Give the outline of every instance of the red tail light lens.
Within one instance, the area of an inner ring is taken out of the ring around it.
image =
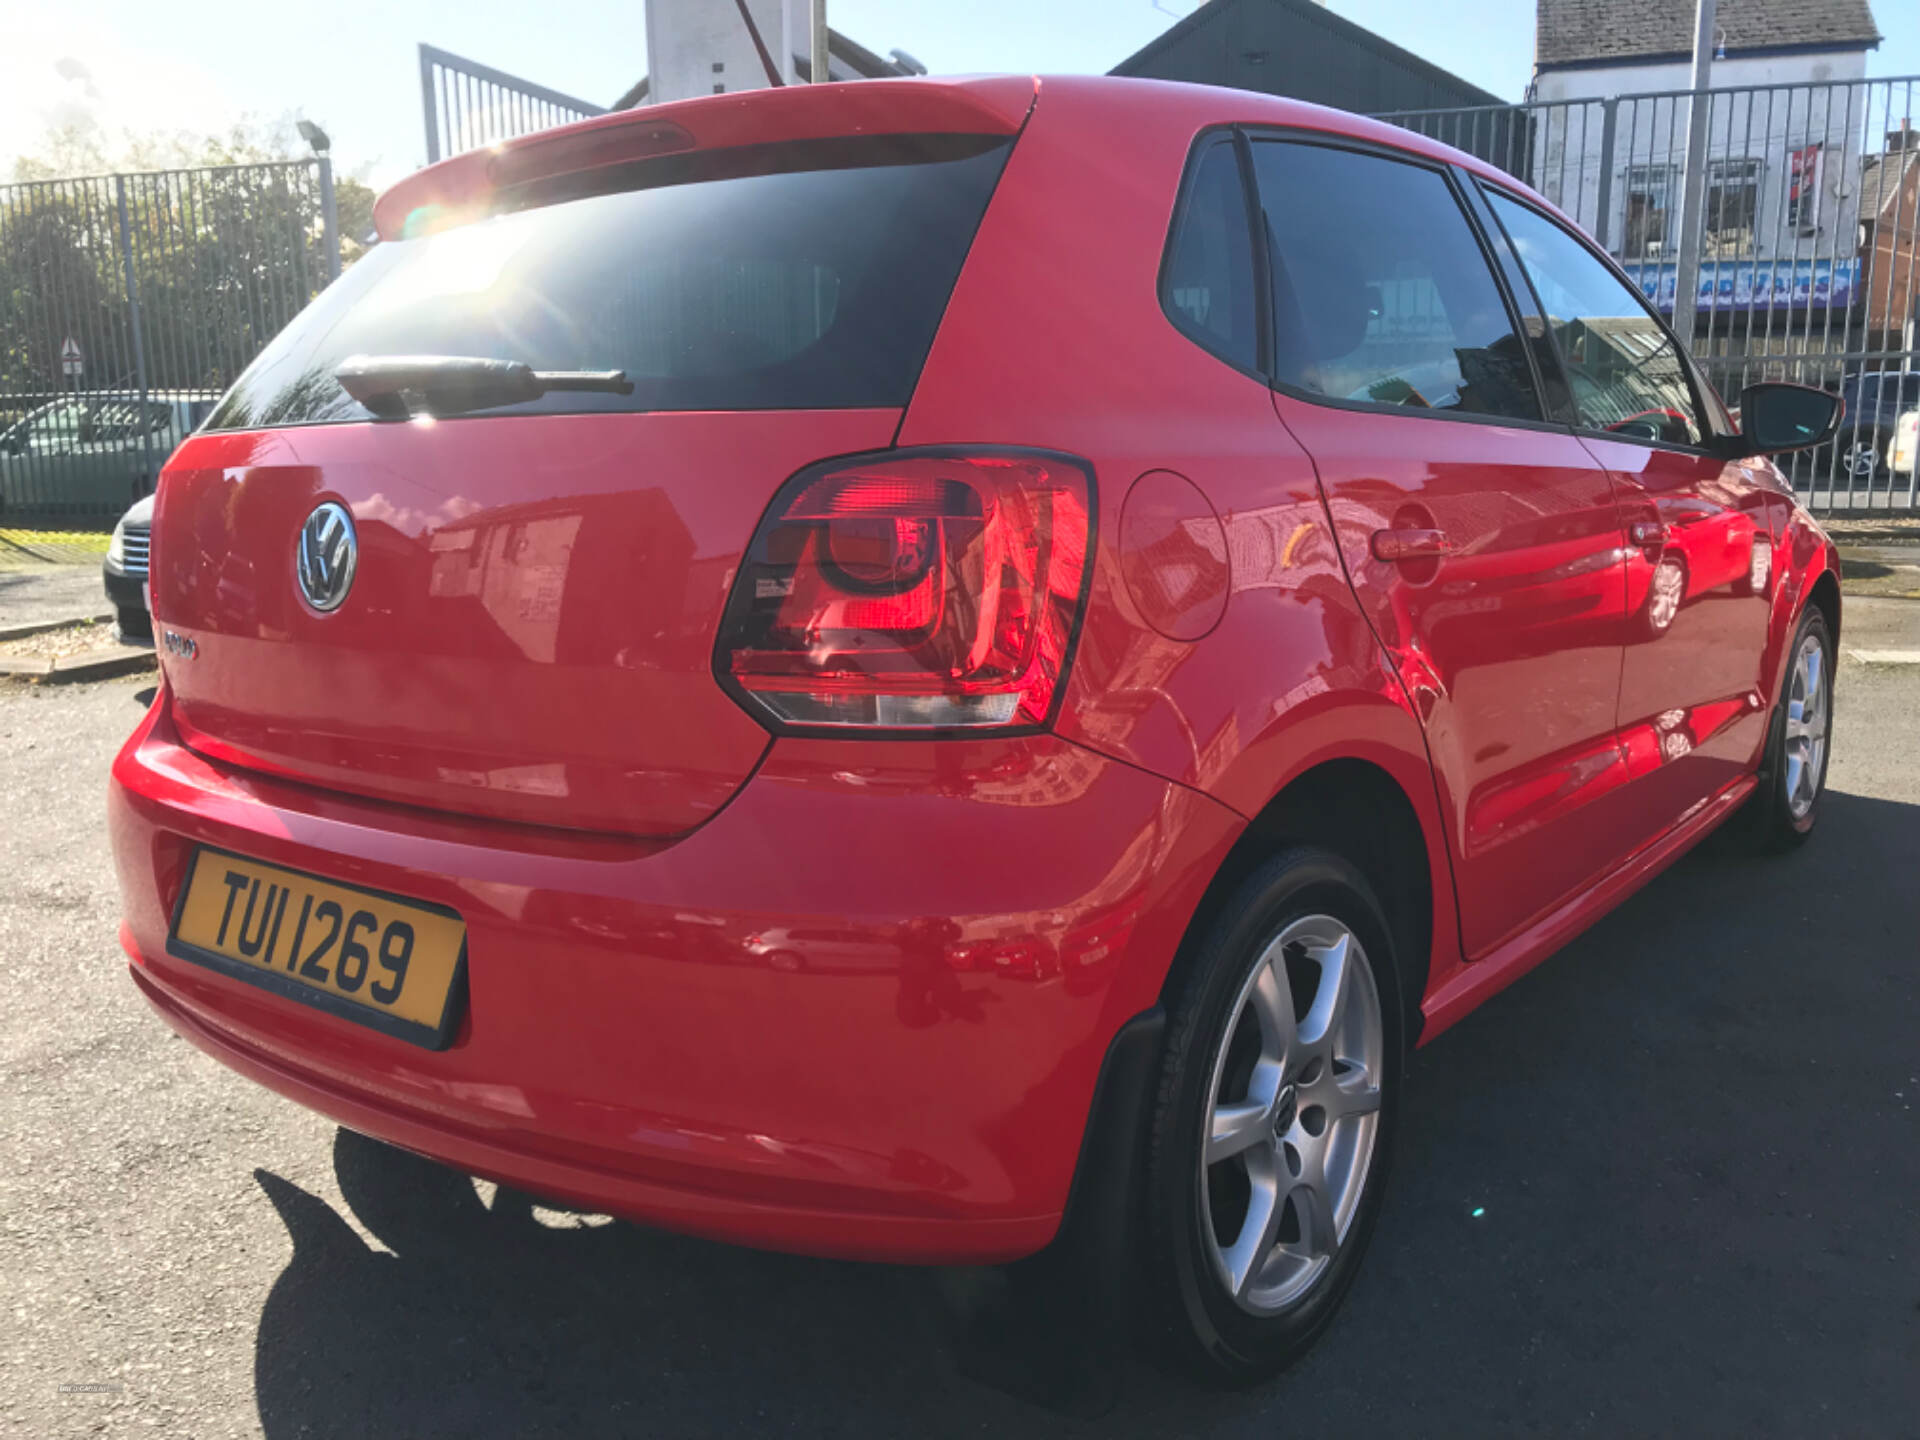
[[[715,654],[718,677],[750,711],[781,726],[862,727],[913,731],[1043,725],[1051,718],[1084,602],[1089,569],[1091,482],[1085,463],[1051,453],[902,451],[814,467],[786,484],[763,520],[735,583]]]

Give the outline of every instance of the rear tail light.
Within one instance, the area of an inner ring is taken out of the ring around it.
[[[749,712],[780,727],[856,727],[916,732],[1044,725],[1052,716],[1084,604],[1089,572],[1091,480],[1084,462],[1042,451],[907,451],[814,466],[786,483],[763,520],[735,582],[716,649],[717,676]]]

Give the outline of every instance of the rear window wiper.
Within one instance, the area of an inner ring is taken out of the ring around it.
[[[418,415],[442,416],[526,402],[556,391],[599,392],[630,396],[634,388],[623,371],[539,371],[519,361],[452,355],[363,356],[350,356],[335,368],[334,376],[347,393],[381,420],[403,420]]]

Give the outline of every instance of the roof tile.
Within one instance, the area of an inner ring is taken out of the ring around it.
[[[1690,55],[1696,14],[1696,0],[1537,0],[1536,68],[1624,59]],[[1867,0],[1719,0],[1717,21],[1729,53],[1789,46],[1832,46],[1836,48],[1865,48],[1881,40]]]

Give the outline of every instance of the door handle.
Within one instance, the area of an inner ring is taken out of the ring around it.
[[[1390,563],[1441,558],[1450,553],[1451,546],[1444,532],[1436,529],[1380,529],[1371,535],[1371,552],[1377,560]]]
[[[1629,526],[1629,537],[1633,545],[1644,548],[1652,548],[1664,545],[1669,537],[1667,525],[1657,521],[1636,521]]]

